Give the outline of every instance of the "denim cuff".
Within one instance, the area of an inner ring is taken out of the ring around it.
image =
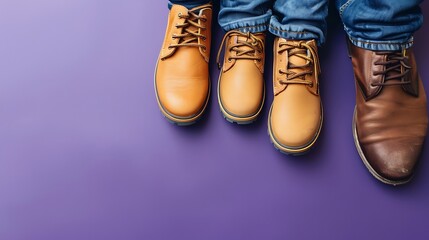
[[[413,45],[413,39],[412,35],[406,42],[400,41],[379,41],[367,40],[356,38],[354,38],[349,35],[348,37],[353,44],[354,45],[358,47],[370,50],[377,51],[398,51],[409,48]]]
[[[191,9],[197,7],[211,2],[211,0],[202,0],[198,1],[178,1],[176,4],[175,1],[168,1],[168,9],[172,9],[171,8],[173,4],[181,5],[187,8],[187,9]]]
[[[254,17],[245,18],[235,21],[226,23],[221,25],[222,29],[227,32],[236,29],[242,32],[246,32],[257,33],[266,31],[268,29],[268,25],[273,11],[269,10],[266,13],[260,16]]]
[[[281,25],[278,20],[275,16],[272,16],[271,21],[269,27],[269,31],[276,36],[287,39],[294,40],[309,40],[314,39],[317,43],[320,47],[325,41],[323,30],[321,28],[310,25],[294,24]]]

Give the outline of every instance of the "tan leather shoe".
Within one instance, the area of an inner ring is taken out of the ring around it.
[[[406,183],[410,180],[420,155],[427,130],[428,120],[426,102],[426,95],[420,78],[417,71],[415,59],[412,49],[401,52],[390,52],[372,51],[360,48],[349,43],[349,50],[352,60],[356,85],[356,105],[353,124],[353,134],[357,150],[365,165],[373,176],[384,183],[394,185]]]
[[[268,121],[268,130],[271,140],[276,148],[282,152],[288,154],[298,155],[306,152],[313,146],[319,135],[322,126],[323,116],[321,101],[319,94],[319,82],[318,77],[320,73],[319,61],[316,42],[314,40],[306,41],[287,40],[282,38],[276,38],[274,42],[273,82],[274,94],[274,99],[270,111]]]
[[[235,122],[239,124],[247,124],[255,121],[262,109],[265,96],[264,81],[263,76],[265,55],[264,51],[265,41],[265,34],[261,33],[253,34],[249,32],[245,33],[233,30],[227,33],[224,37],[218,53],[217,59],[218,65],[220,54],[225,43],[224,59],[218,83],[218,100],[221,111],[226,119],[231,122]]]
[[[205,109],[209,98],[210,89],[209,76],[209,68],[208,64],[209,60],[211,36],[212,4],[207,4],[189,10],[181,5],[173,5],[170,11],[164,40],[155,71],[155,90],[159,106],[164,116],[169,120],[180,125],[188,125],[193,123],[201,116]]]

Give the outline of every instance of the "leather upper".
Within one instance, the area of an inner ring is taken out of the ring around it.
[[[316,42],[314,40],[306,41],[299,41],[276,38],[274,42],[273,84],[274,92],[274,98],[271,109],[269,122],[271,134],[280,146],[285,148],[284,151],[292,150],[294,149],[298,151],[303,150],[313,144],[319,133],[322,122],[322,115],[321,100],[319,94],[319,83],[318,78],[320,71]]]
[[[377,52],[364,49],[348,44],[352,60],[356,83],[356,108],[355,119],[358,142],[367,161],[371,166],[381,177],[391,180],[407,179],[411,176],[418,160],[426,134],[428,121],[426,103],[426,96],[423,85],[417,71],[416,63],[412,49],[402,52]]]
[[[155,86],[158,99],[161,108],[172,121],[187,121],[201,114],[206,105],[209,93],[209,69],[208,64],[210,51],[212,8],[211,3],[189,10],[180,5],[173,5],[169,14],[167,27],[164,40],[158,61],[155,76]]]
[[[225,46],[223,66],[221,71],[221,75],[219,79],[219,100],[221,105],[221,109],[226,112],[229,118],[235,121],[249,120],[255,118],[262,106],[264,95],[264,81],[263,77],[265,56],[264,48],[265,44],[265,34],[261,33],[256,34],[248,33],[243,33],[236,31],[230,31],[225,36],[224,40]]]

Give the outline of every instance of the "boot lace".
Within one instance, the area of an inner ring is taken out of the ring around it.
[[[377,55],[387,55],[386,61],[380,61],[373,63],[376,65],[384,65],[386,70],[380,71],[374,71],[374,75],[385,75],[385,83],[372,83],[371,86],[381,86],[402,85],[409,84],[411,81],[405,81],[404,78],[410,71],[412,67],[408,63],[408,57],[404,55],[406,54],[405,50],[402,52],[376,52]],[[400,79],[400,81],[393,82],[388,80],[397,80]]]
[[[225,35],[221,43],[217,56],[217,63],[219,68],[221,68],[220,59],[220,55],[224,45],[226,41],[229,37],[238,36],[242,36],[247,37],[245,41],[241,40],[237,40],[237,43],[231,45],[226,51],[235,52],[235,56],[229,56],[227,60],[230,62],[234,59],[238,60],[241,59],[253,60],[262,61],[262,56],[256,56],[256,52],[263,53],[264,49],[264,45],[263,41],[258,38],[250,32],[244,33],[239,31],[233,30],[225,34]]]
[[[181,19],[185,19],[184,24],[176,24],[176,28],[182,29],[181,34],[173,34],[172,39],[179,39],[178,44],[172,44],[167,48],[176,48],[185,46],[188,47],[201,47],[205,52],[206,48],[203,44],[199,43],[198,39],[206,40],[206,36],[204,34],[200,34],[200,29],[205,31],[206,27],[199,23],[199,19],[202,22],[207,22],[207,18],[205,16],[201,16],[191,11],[186,14],[179,13],[178,16]]]
[[[289,58],[295,56],[307,61],[305,62],[307,63],[298,65],[288,61],[288,66],[286,66],[286,70],[279,69],[279,73],[286,76],[286,80],[280,80],[280,84],[302,84],[309,85],[311,88],[313,85],[313,81],[307,80],[305,78],[306,75],[311,75],[316,72],[315,77],[317,83],[318,81],[318,75],[320,68],[318,62],[316,64],[314,59],[317,59],[317,55],[313,48],[303,41],[298,42],[292,42],[280,43],[278,53],[280,54],[284,52],[284,51],[288,51]],[[310,55],[307,54],[309,51]],[[313,66],[313,69],[310,67]]]

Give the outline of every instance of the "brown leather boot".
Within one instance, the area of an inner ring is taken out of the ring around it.
[[[410,180],[422,149],[423,143],[426,135],[428,120],[426,104],[426,95],[420,78],[417,71],[415,59],[412,49],[394,52],[386,51],[373,51],[360,48],[349,43],[349,50],[352,60],[356,85],[356,105],[353,124],[353,135],[357,150],[365,165],[373,176],[384,183],[394,185],[406,183]]]
[[[220,68],[219,59],[223,46],[225,43],[224,59],[218,83],[218,100],[221,111],[226,120],[240,124],[247,124],[255,121],[262,109],[265,96],[264,81],[263,76],[265,55],[264,51],[265,37],[264,33],[251,34],[250,32],[244,33],[235,30],[231,30],[224,37],[218,53],[217,61]]]
[[[181,5],[173,5],[169,14],[168,23],[164,40],[157,64],[155,75],[155,90],[159,106],[164,116],[169,120],[180,125],[188,125],[193,123],[201,116],[205,109],[209,98],[210,87],[209,78],[209,68],[208,64],[209,60],[211,36],[212,4],[207,4],[189,10]]]
[[[316,42],[314,40],[306,41],[287,40],[280,38],[276,38],[274,42],[273,82],[274,94],[274,99],[270,110],[268,122],[268,130],[271,140],[276,148],[284,153],[297,155],[304,153],[312,147],[316,141],[319,135],[322,126],[323,116],[321,101],[319,94],[319,80],[320,68]]]

